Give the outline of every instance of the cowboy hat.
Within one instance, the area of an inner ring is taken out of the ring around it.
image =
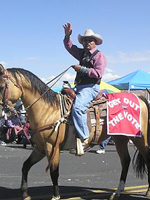
[[[93,32],[92,29],[87,29],[82,37],[79,33],[78,38],[79,43],[81,43],[82,45],[83,39],[88,38],[93,38],[95,40],[95,44],[98,45],[102,44],[103,40],[101,36],[100,35]]]

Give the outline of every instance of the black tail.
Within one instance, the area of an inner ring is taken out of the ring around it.
[[[138,149],[137,149],[133,157],[132,163],[134,171],[135,171],[136,175],[139,179],[139,176],[142,180],[145,176],[146,173],[147,175],[147,167],[145,161],[143,157],[140,153]]]
[[[132,162],[135,173],[136,171],[136,176],[142,178],[144,178],[145,174],[147,174],[147,167],[146,163],[147,162],[149,162],[150,158],[150,147],[149,149],[150,145],[150,107],[146,98],[142,96],[139,97],[139,98],[144,101],[147,107],[148,111],[148,128],[147,133],[148,145],[147,149],[148,148],[147,150],[148,154],[147,153],[148,158],[147,156],[147,160],[145,163],[145,161],[143,157],[140,153],[138,149],[136,151],[133,158]]]

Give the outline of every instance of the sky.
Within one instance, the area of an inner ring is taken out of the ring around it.
[[[30,71],[46,82],[50,81],[51,79],[59,74],[72,65],[78,64],[78,61],[69,54],[65,49],[63,43],[64,33],[63,24],[71,21],[73,33],[71,37],[74,43],[79,47],[83,47],[77,40],[78,34],[83,35],[86,29],[90,28],[96,33],[100,34],[103,39],[103,44],[96,47],[106,56],[107,64],[102,80],[106,82],[126,75],[140,69],[150,74],[150,0],[65,0],[0,0],[0,5],[1,9],[0,14],[0,63],[4,65],[7,69],[13,67],[26,69]],[[61,85],[64,79],[73,82],[75,72],[71,67],[65,74],[56,86]]]

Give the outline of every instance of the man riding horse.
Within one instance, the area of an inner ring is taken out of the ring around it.
[[[96,97],[99,92],[99,85],[106,65],[106,61],[105,57],[102,52],[96,49],[96,45],[100,45],[103,41],[101,36],[97,34],[94,33],[91,29],[87,29],[82,37],[79,33],[78,37],[78,41],[83,45],[82,49],[73,44],[71,39],[70,37],[72,33],[71,23],[68,23],[63,26],[64,28],[65,34],[64,43],[65,47],[69,53],[79,61],[79,65],[73,65],[72,67],[77,73],[75,80],[76,88],[76,98],[73,105],[72,110],[72,116],[75,127],[81,140],[82,144],[82,149],[80,153],[80,155],[84,154],[84,149],[85,149],[88,142],[89,134],[89,130],[87,124],[87,116],[86,111],[89,106],[90,102]]]

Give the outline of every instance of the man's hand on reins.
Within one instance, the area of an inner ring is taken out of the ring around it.
[[[81,65],[73,65],[71,66],[76,72],[80,72],[81,68]]]

